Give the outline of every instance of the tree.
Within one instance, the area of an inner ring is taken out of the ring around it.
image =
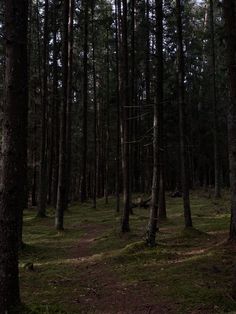
[[[130,232],[129,220],[130,208],[131,203],[130,184],[130,163],[129,150],[130,146],[129,141],[129,94],[129,78],[128,55],[128,40],[127,5],[127,0],[123,0],[122,3],[123,4],[121,18],[121,29],[122,35],[120,57],[121,57],[120,66],[120,95],[122,95],[121,113],[122,135],[122,140],[121,138],[122,146],[122,159],[123,181],[123,193],[124,201],[123,214],[121,226],[122,232]]]
[[[57,0],[54,0],[53,5],[53,51],[52,74],[53,78],[52,87],[52,105],[53,109],[52,124],[52,141],[53,149],[52,153],[54,157],[53,159],[52,172],[52,204],[54,208],[56,208],[57,200],[58,185],[59,165],[59,145],[58,140],[60,133],[60,124],[59,126],[60,120],[59,104],[60,102],[59,98],[58,85],[58,47],[57,36],[58,32],[57,17],[57,10],[58,4]]]
[[[115,63],[116,76],[115,80],[116,80],[115,84],[116,88],[115,87],[116,99],[116,111],[117,115],[116,132],[116,158],[115,156],[116,164],[116,173],[115,175],[116,179],[115,183],[116,205],[116,212],[118,213],[120,210],[120,98],[119,87],[120,83],[119,78],[120,78],[119,71],[119,48],[120,34],[119,29],[120,31],[119,15],[118,11],[119,11],[117,0],[115,0],[115,56],[116,54]]]
[[[227,61],[228,69],[229,91],[230,97],[228,111],[228,133],[229,153],[230,175],[231,197],[231,214],[230,237],[231,240],[236,241],[236,137],[235,139],[236,133],[236,64],[235,66],[236,58],[236,17],[236,5],[234,0],[224,0],[223,5],[224,11],[225,25],[226,43]],[[236,294],[236,288],[235,291]]]
[[[69,11],[69,0],[64,0],[63,5],[63,36],[62,59],[62,106],[61,110],[60,141],[59,164],[58,192],[57,195],[56,219],[55,221],[56,229],[60,231],[64,229],[64,212],[67,207],[67,178],[67,117],[67,113],[68,91],[68,33]]]
[[[214,119],[214,124],[213,128],[214,136],[214,165],[215,187],[215,198],[220,198],[221,196],[221,179],[219,157],[219,145],[218,126],[218,122],[217,101],[216,71],[216,67],[215,36],[214,14],[214,11],[213,0],[210,0],[210,26],[211,48],[211,66],[212,78],[211,89],[212,87],[211,95],[213,107]]]
[[[96,208],[97,204],[97,154],[97,88],[96,83],[97,85],[96,74],[96,66],[95,61],[96,63],[95,56],[95,52],[96,54],[95,47],[95,30],[94,23],[95,25],[94,13],[96,2],[97,1],[93,0],[91,5],[92,17],[92,33],[93,37],[92,42],[92,59],[93,79],[93,93],[94,113],[93,129],[94,135],[94,179],[93,200],[93,207]]]
[[[0,308],[2,313],[7,313],[14,307],[20,304],[19,282],[18,275],[18,236],[19,224],[22,219],[22,207],[25,202],[25,183],[27,175],[27,118],[28,96],[27,41],[28,7],[28,0],[9,0],[5,2],[5,27],[6,49],[5,90],[5,101],[3,111],[3,134],[2,157],[2,181],[0,201],[0,228],[1,232],[0,241]]]
[[[180,144],[181,175],[181,180],[183,197],[184,213],[185,223],[185,227],[192,227],[192,222],[190,206],[189,191],[189,177],[187,156],[186,149],[186,139],[185,135],[186,127],[185,128],[186,120],[186,116],[185,89],[184,82],[185,78],[184,63],[183,38],[182,27],[182,6],[180,0],[176,0],[176,7],[177,29],[177,50],[178,72],[178,95],[179,117]]]
[[[160,171],[159,188],[158,211],[158,217],[162,219],[166,219],[166,212],[165,189],[165,159],[164,136],[164,78],[164,67],[163,44],[163,16],[164,18],[162,0],[156,4],[157,29],[156,32],[157,54],[157,74],[156,94],[157,104],[158,108],[157,108],[159,135],[158,133],[159,144],[158,142],[159,159]]]
[[[67,158],[66,181],[66,205],[67,207],[70,199],[71,174],[71,158],[72,160],[71,154],[72,156],[71,150],[72,152],[71,144],[72,120],[72,116],[73,94],[73,65],[74,49],[73,44],[74,46],[74,17],[75,1],[73,0],[69,0],[69,10],[68,33],[68,69],[67,92],[67,125],[66,134],[67,154]]]
[[[47,186],[47,144],[46,146],[47,140],[47,114],[48,92],[48,46],[49,37],[48,20],[48,16],[49,4],[48,0],[45,0],[44,19],[44,28],[43,51],[43,83],[42,112],[41,135],[41,144],[40,167],[40,173],[38,201],[38,217],[42,217],[42,218],[46,216],[46,208]]]
[[[149,224],[148,228],[147,237],[147,241],[148,245],[152,247],[156,245],[157,220],[158,218],[158,200],[159,196],[160,176],[160,154],[162,147],[160,147],[160,123],[163,122],[159,119],[161,118],[160,111],[163,105],[163,4],[162,0],[156,0],[155,4],[156,6],[156,61],[157,65],[156,70],[157,77],[156,84],[156,100],[154,104],[154,109],[153,132],[153,172],[152,191],[151,204]]]
[[[89,16],[88,13],[88,1],[84,0],[82,2],[83,13],[84,11],[83,18],[84,27],[83,50],[83,146],[82,165],[81,196],[81,200],[82,202],[86,201],[87,197],[87,136],[88,131],[87,129],[88,119],[87,114],[88,116],[88,21]]]

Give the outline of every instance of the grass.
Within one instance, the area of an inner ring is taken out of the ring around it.
[[[229,198],[226,191],[222,199],[216,201],[203,191],[198,191],[191,194],[191,203],[194,227],[186,230],[183,226],[182,199],[167,198],[168,219],[161,224],[157,239],[159,245],[155,248],[147,248],[144,242],[149,210],[143,209],[136,209],[130,220],[131,232],[122,236],[119,227],[120,218],[115,212],[115,202],[112,198],[106,206],[103,200],[99,200],[97,210],[93,209],[91,203],[73,205],[65,216],[65,232],[57,233],[54,228],[53,210],[49,210],[49,218],[37,219],[34,211],[25,211],[24,240],[27,244],[20,258],[20,274],[22,299],[26,306],[23,313],[90,313],[88,309],[81,307],[79,296],[84,295],[87,283],[81,282],[80,271],[80,262],[76,257],[76,248],[81,237],[84,233],[84,226],[90,226],[100,225],[102,230],[90,246],[91,255],[96,262],[107,262],[122,282],[129,284],[141,285],[144,283],[150,286],[154,295],[159,300],[164,300],[175,307],[175,313],[224,313],[236,311],[236,303],[230,295],[233,269],[236,259],[236,250],[226,242],[228,233],[229,221]],[[33,272],[28,268],[29,264],[33,264]]]

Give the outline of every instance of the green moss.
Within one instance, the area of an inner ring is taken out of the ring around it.
[[[202,191],[191,193],[192,212],[194,228],[184,229],[184,222],[182,200],[167,197],[167,205],[168,219],[160,223],[160,231],[157,235],[158,246],[154,248],[148,248],[145,244],[145,237],[149,214],[147,209],[135,209],[135,213],[130,218],[131,232],[124,235],[120,233],[120,216],[115,213],[115,200],[110,198],[108,206],[104,199],[98,200],[97,209],[92,208],[92,203],[80,204],[74,204],[65,215],[65,233],[58,234],[54,227],[54,212],[52,208],[48,212],[48,217],[44,219],[35,218],[35,211],[26,211],[24,217],[24,240],[27,244],[20,256],[20,272],[23,301],[27,306],[22,313],[79,313],[84,311],[78,301],[78,295],[83,294],[86,288],[84,283],[80,281],[79,262],[76,258],[76,250],[80,238],[90,226],[101,225],[101,231],[90,245],[90,251],[96,263],[109,263],[121,281],[143,285],[143,282],[151,286],[154,294],[160,300],[176,305],[176,313],[192,313],[195,309],[199,313],[221,313],[236,310],[236,304],[230,296],[233,269],[236,259],[236,253],[223,242],[227,238],[229,223],[229,213],[225,209],[229,208],[229,195],[225,192],[222,199],[216,201],[209,194]],[[33,264],[33,272],[23,266],[28,263]]]

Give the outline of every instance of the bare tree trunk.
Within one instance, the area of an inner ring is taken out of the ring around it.
[[[157,75],[156,96],[156,100],[154,104],[154,110],[153,133],[153,170],[152,193],[149,224],[147,234],[147,244],[152,247],[156,245],[157,219],[158,221],[158,205],[160,178],[160,167],[159,163],[160,157],[160,149],[159,145],[160,137],[160,119],[159,110],[162,105],[163,99],[163,5],[162,0],[156,0],[155,4],[156,6],[156,56],[157,66],[156,71]]]
[[[73,79],[73,56],[74,34],[74,18],[75,0],[69,0],[69,15],[68,38],[68,71],[67,94],[67,137],[66,141],[67,145],[67,158],[66,189],[66,210],[70,200],[70,196],[71,174],[71,113],[73,101],[72,89]]]
[[[96,0],[92,0],[92,32],[93,36],[92,45],[92,58],[93,78],[93,88],[94,116],[94,121],[93,119],[94,128],[93,133],[94,131],[94,173],[93,192],[93,207],[96,208],[97,206],[97,91],[96,82],[97,84],[96,75],[95,52],[95,33],[94,22],[95,24],[94,16],[94,12],[95,8]]]
[[[130,31],[131,35],[130,54],[130,119],[130,139],[131,143],[130,148],[130,157],[132,161],[132,163],[130,166],[130,181],[131,191],[135,191],[134,177],[135,179],[135,166],[134,164],[135,160],[134,156],[135,152],[135,136],[134,129],[135,119],[134,121],[136,107],[135,109],[135,53],[135,0],[131,0],[130,3]]]
[[[106,50],[107,58],[106,81],[107,79],[106,88],[106,92],[107,96],[106,103],[106,131],[105,150],[105,190],[104,188],[105,203],[108,204],[109,188],[109,154],[110,156],[109,152],[110,132],[110,84],[110,59],[109,52],[110,54],[109,45],[109,30],[107,30],[107,45]]]
[[[127,0],[122,0],[123,4],[121,20],[122,39],[121,42],[121,49],[120,76],[120,90],[122,97],[122,159],[123,181],[123,190],[124,204],[122,221],[121,226],[122,232],[129,232],[130,230],[129,224],[130,206],[131,201],[130,188],[130,173],[129,140],[129,89],[129,79],[128,56],[128,41],[127,18]]]
[[[221,196],[221,184],[220,165],[219,146],[218,125],[217,101],[216,80],[216,64],[215,43],[215,36],[214,17],[214,13],[213,0],[210,0],[210,15],[209,13],[210,21],[210,25],[211,47],[211,57],[212,85],[211,96],[213,105],[214,119],[213,134],[214,132],[214,165],[215,187],[215,198],[220,198]]]
[[[59,127],[60,121],[60,112],[58,86],[58,68],[57,61],[58,57],[57,38],[58,27],[57,26],[57,20],[56,16],[58,5],[58,1],[54,0],[53,7],[53,70],[52,68],[53,74],[53,91],[52,89],[53,98],[52,105],[54,109],[53,124],[52,123],[54,139],[53,141],[54,143],[54,159],[52,175],[52,204],[54,208],[56,208],[57,200],[58,181],[59,169],[59,147],[58,138],[60,138],[60,125]]]
[[[0,239],[0,309],[1,313],[9,313],[16,306],[20,304],[20,300],[18,270],[18,253],[19,231],[21,228],[23,207],[25,204],[25,199],[27,172],[27,121],[28,99],[27,41],[28,5],[28,0],[9,0],[5,2],[5,27],[6,49],[5,88],[6,95],[3,110],[2,128],[3,134],[2,157],[2,176],[0,202],[0,228],[1,232]]]
[[[236,64],[235,66],[236,58],[236,5],[234,0],[224,0],[223,4],[225,21],[225,28],[227,48],[227,61],[228,67],[229,85],[230,101],[228,111],[228,132],[229,154],[230,175],[231,197],[231,213],[230,236],[230,240],[236,241]],[[236,295],[236,282],[235,284],[235,297]]]
[[[118,10],[119,10],[117,0],[115,0],[116,20],[115,24],[116,26],[116,104],[117,120],[116,133],[117,131],[116,138],[116,212],[118,213],[120,210],[120,150],[120,102],[120,98],[119,87],[120,83],[119,76],[120,78],[119,67],[119,51],[120,31],[120,24]]]
[[[230,176],[231,198],[231,213],[230,232],[229,236],[231,241],[236,242],[236,35],[236,4],[234,0],[224,0],[223,3],[225,22],[226,46],[227,57],[228,71],[229,89],[230,99],[228,111],[228,139]],[[234,269],[234,273],[232,291],[232,295],[235,300],[236,298],[236,269]]]
[[[32,77],[31,76],[33,66],[32,59],[32,46],[33,48],[32,41],[32,23],[33,19],[32,12],[32,0],[28,0],[28,49],[28,78]],[[33,111],[35,108],[35,104],[33,107],[32,94],[31,81],[29,78],[28,83],[28,108]],[[31,158],[27,157],[27,160],[30,159],[31,164],[34,165],[34,150],[35,152],[34,145],[34,136],[33,136],[31,141],[29,145],[30,145],[30,149],[32,146],[31,154]],[[25,208],[28,208],[29,190],[29,182],[28,180],[27,185],[28,185],[26,198],[25,201],[26,201]],[[30,186],[30,192],[32,192],[31,187],[31,183]],[[21,240],[21,244],[23,244],[22,238]],[[31,201],[32,199],[32,193],[31,195]],[[35,119],[33,119],[34,121],[35,123]]]
[[[163,7],[162,0],[160,0],[156,9],[156,15],[158,16],[157,23],[157,37],[156,39],[158,52],[157,59],[158,64],[157,67],[157,74],[159,83],[157,87],[158,111],[158,117],[159,139],[159,158],[160,172],[159,189],[158,210],[158,214],[159,218],[164,219],[166,218],[166,211],[165,188],[165,154],[164,131],[164,111],[163,107],[164,97],[164,71],[163,48]]]
[[[66,188],[67,180],[66,181],[67,175],[66,173],[67,169],[67,117],[67,113],[68,77],[68,33],[69,11],[69,0],[64,0],[63,15],[63,37],[62,60],[62,83],[63,95],[61,113],[60,141],[59,166],[59,173],[58,186],[57,201],[55,225],[57,230],[64,230],[64,211],[66,210],[67,206]]]
[[[150,12],[150,7],[149,0],[146,0],[146,51],[145,56],[146,54],[145,66],[145,70],[146,96],[146,105],[149,106],[150,104],[150,20],[149,16]]]
[[[87,131],[87,123],[88,101],[88,16],[88,2],[87,0],[83,0],[82,5],[84,12],[84,41],[83,54],[84,52],[83,59],[83,145],[82,166],[82,172],[81,193],[81,202],[82,202],[86,201],[87,197]]]
[[[38,152],[37,133],[38,135],[37,116],[38,114],[37,105],[35,101],[34,108],[34,135],[33,144],[34,148],[33,157],[33,173],[32,194],[32,206],[36,206],[38,203],[38,184],[40,180],[40,178],[38,178],[38,167],[37,163],[38,163]],[[41,104],[43,99],[42,94],[42,80],[41,76],[42,70],[42,64],[41,47],[40,42],[41,34],[39,14],[39,1],[37,0],[36,3],[36,9],[37,31],[37,63],[35,71],[37,72],[39,78],[40,92],[40,96]]]
[[[182,23],[182,6],[180,0],[176,0],[177,28],[177,48],[178,70],[178,94],[179,116],[180,142],[180,149],[181,171],[181,178],[183,198],[184,211],[185,223],[185,227],[192,227],[192,222],[190,205],[189,192],[189,174],[187,153],[186,142],[186,137],[185,139],[186,134],[185,130],[186,118],[185,90],[184,81],[185,77],[184,70],[184,55],[183,46]]]
[[[39,187],[38,200],[38,210],[37,217],[46,217],[46,208],[47,186],[47,147],[46,149],[47,134],[46,130],[47,126],[47,113],[48,91],[47,83],[48,75],[48,43],[49,39],[48,22],[48,13],[49,5],[48,0],[45,0],[44,19],[44,29],[43,52],[43,87],[42,110],[41,136],[40,169]]]

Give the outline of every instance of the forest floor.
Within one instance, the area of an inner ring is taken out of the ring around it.
[[[236,260],[236,247],[227,242],[229,222],[229,201],[227,192],[222,199],[217,201],[206,192],[200,191],[191,194],[191,199],[194,228],[187,230],[183,228],[183,219],[182,200],[167,197],[167,205],[168,219],[161,223],[157,239],[158,246],[151,249],[145,246],[145,234],[149,214],[147,209],[136,208],[130,220],[131,232],[124,235],[120,233],[120,217],[115,212],[115,199],[110,199],[108,205],[104,204],[104,200],[99,200],[97,210],[93,209],[91,203],[72,205],[65,216],[65,232],[59,233],[55,231],[54,226],[53,210],[49,209],[48,218],[42,219],[35,218],[35,209],[25,211],[24,224],[24,239],[26,246],[20,257],[20,274],[22,301],[26,304],[24,313],[135,313],[190,313],[194,314],[215,313],[236,313],[236,302],[231,296],[231,289],[233,274],[233,270]]]

